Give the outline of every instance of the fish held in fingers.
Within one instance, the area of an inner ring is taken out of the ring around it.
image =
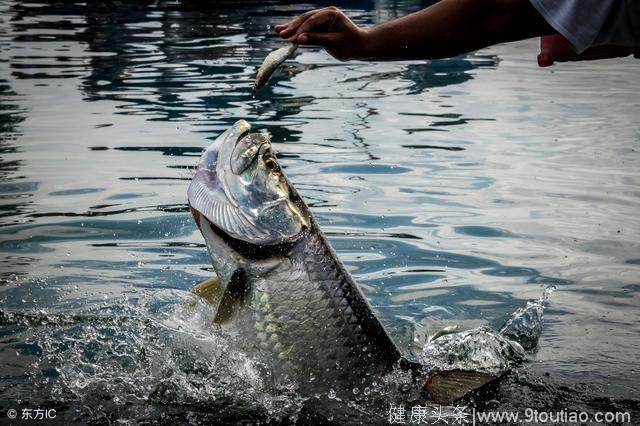
[[[295,44],[290,44],[271,52],[264,60],[258,71],[252,88],[252,92],[255,93],[263,87],[264,87],[272,75],[283,62],[293,55],[299,45]]]

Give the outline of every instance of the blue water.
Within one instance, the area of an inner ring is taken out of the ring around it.
[[[549,301],[539,348],[531,361],[471,404],[496,409],[576,409],[638,412],[638,356],[640,277],[640,86],[637,61],[631,58],[537,68],[535,40],[502,45],[448,60],[384,63],[338,62],[321,50],[303,47],[255,98],[250,91],[253,76],[266,53],[282,45],[269,28],[315,5],[274,2],[190,2],[80,3],[3,1],[0,10],[0,408],[55,407],[64,421],[97,422],[144,418],[157,422],[282,419],[292,411],[304,418],[303,398],[284,385],[272,389],[255,382],[248,363],[223,348],[209,328],[206,308],[184,313],[191,287],[211,275],[210,259],[185,203],[187,186],[202,148],[240,117],[271,133],[283,167],[386,326],[403,342],[417,328],[435,329],[452,324],[499,326],[512,311],[553,283],[558,288]],[[345,11],[359,24],[371,24],[421,8],[420,1],[344,2]]]

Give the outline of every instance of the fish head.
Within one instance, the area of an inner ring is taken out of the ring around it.
[[[302,201],[287,180],[274,154],[269,133],[250,133],[251,125],[244,120],[240,120],[216,139],[202,155],[196,171],[188,190],[188,200],[193,215],[201,229],[204,219],[217,234],[247,243],[261,246],[295,242],[309,223]]]

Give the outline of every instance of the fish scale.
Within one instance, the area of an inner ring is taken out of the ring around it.
[[[245,315],[250,317],[243,321],[254,334],[262,349],[275,355],[278,362],[286,361],[288,367],[325,375],[335,372],[331,379],[352,381],[369,375],[374,371],[388,370],[400,357],[399,352],[359,291],[350,280],[345,278],[349,276],[344,267],[335,257],[331,248],[314,223],[303,235],[287,254],[288,261],[279,263],[276,267],[252,281],[252,300]]]

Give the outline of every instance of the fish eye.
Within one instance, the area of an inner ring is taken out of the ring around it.
[[[264,158],[264,163],[266,168],[267,166],[267,169],[272,170],[272,171],[277,169],[277,165],[276,161],[272,158],[270,157],[266,157],[268,158]]]

